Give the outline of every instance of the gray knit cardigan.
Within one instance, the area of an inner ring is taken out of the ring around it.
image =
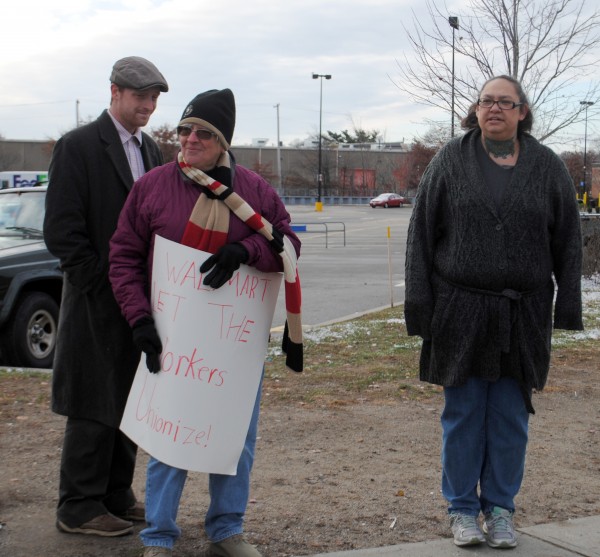
[[[461,385],[472,375],[495,381],[501,376],[515,376],[522,388],[542,390],[546,382],[549,368],[555,287],[554,328],[582,330],[581,278],[582,248],[579,213],[572,181],[563,163],[555,153],[527,134],[520,137],[520,154],[499,211],[495,206],[477,161],[475,147],[481,136],[480,130],[472,130],[462,137],[452,140],[439,151],[426,169],[420,184],[409,226],[407,246],[405,315],[408,334],[423,337],[420,367],[420,380],[445,386]]]

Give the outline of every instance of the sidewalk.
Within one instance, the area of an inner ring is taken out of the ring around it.
[[[478,557],[482,556],[509,557],[600,557],[600,516],[594,516],[519,529],[518,545],[515,549],[505,550],[493,549],[484,544],[462,548],[455,546],[450,536],[446,539],[427,542],[405,544],[380,548],[330,553],[314,555],[313,557]]]

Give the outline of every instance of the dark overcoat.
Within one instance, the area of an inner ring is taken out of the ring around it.
[[[141,353],[133,346],[131,330],[114,298],[108,278],[109,241],[116,228],[118,217],[133,183],[133,178],[120,137],[109,113],[105,110],[96,121],[66,133],[55,145],[50,165],[44,231],[47,247],[60,261],[64,277],[52,386],[52,411],[70,417],[94,420],[118,428]],[[141,148],[146,171],[162,163],[162,155],[156,143],[144,133]]]
[[[579,215],[573,184],[564,164],[555,153],[525,133],[521,138],[519,158],[499,209],[495,205],[478,163],[475,144],[481,140],[481,131],[476,130],[452,141],[439,151],[426,170],[421,181],[409,227],[407,244],[405,316],[408,333],[424,338],[419,372],[422,380],[445,386],[458,386],[474,375],[493,381],[502,376],[512,376],[526,389],[543,389],[549,369],[552,328],[582,330],[581,274],[582,246]]]

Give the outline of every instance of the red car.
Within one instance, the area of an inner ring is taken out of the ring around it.
[[[407,202],[406,201],[405,198],[395,193],[383,193],[370,200],[369,204],[372,208],[381,207],[385,208],[392,207],[400,207]]]

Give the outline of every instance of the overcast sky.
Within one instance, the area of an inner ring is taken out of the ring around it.
[[[176,125],[187,102],[206,89],[230,87],[235,94],[238,112],[233,144],[249,144],[253,138],[266,138],[274,145],[277,137],[277,112],[275,105],[279,104],[280,139],[286,144],[318,133],[320,80],[312,80],[312,73],[333,75],[331,80],[323,80],[323,130],[379,129],[387,141],[409,141],[414,135],[428,131],[423,119],[446,119],[450,117],[413,103],[391,81],[398,76],[397,62],[408,48],[402,24],[410,21],[412,7],[424,4],[419,0],[104,0],[11,0],[2,4],[0,43],[0,133],[7,139],[43,139],[60,135],[75,125],[78,99],[81,119],[95,118],[108,105],[110,71],[115,60],[130,55],[144,56],[154,62],[169,82],[170,92],[162,94],[149,126]]]
[[[154,128],[164,124],[175,127],[186,104],[198,93],[212,88],[232,88],[237,102],[237,123],[232,144],[249,145],[255,137],[276,144],[278,104],[280,137],[285,145],[318,134],[320,79],[312,80],[312,73],[333,75],[331,80],[323,80],[323,132],[355,129],[378,130],[386,141],[409,141],[429,130],[428,122],[449,120],[449,115],[415,103],[392,82],[399,77],[397,61],[412,53],[402,24],[412,29],[413,12],[428,17],[422,0],[6,0],[1,9],[0,56],[0,134],[6,139],[53,139],[75,126],[77,113],[84,120],[97,117],[110,101],[109,78],[113,63],[122,56],[139,55],[153,61],[169,82],[170,92],[162,94],[149,126]],[[449,14],[460,15],[465,0],[447,1]]]

